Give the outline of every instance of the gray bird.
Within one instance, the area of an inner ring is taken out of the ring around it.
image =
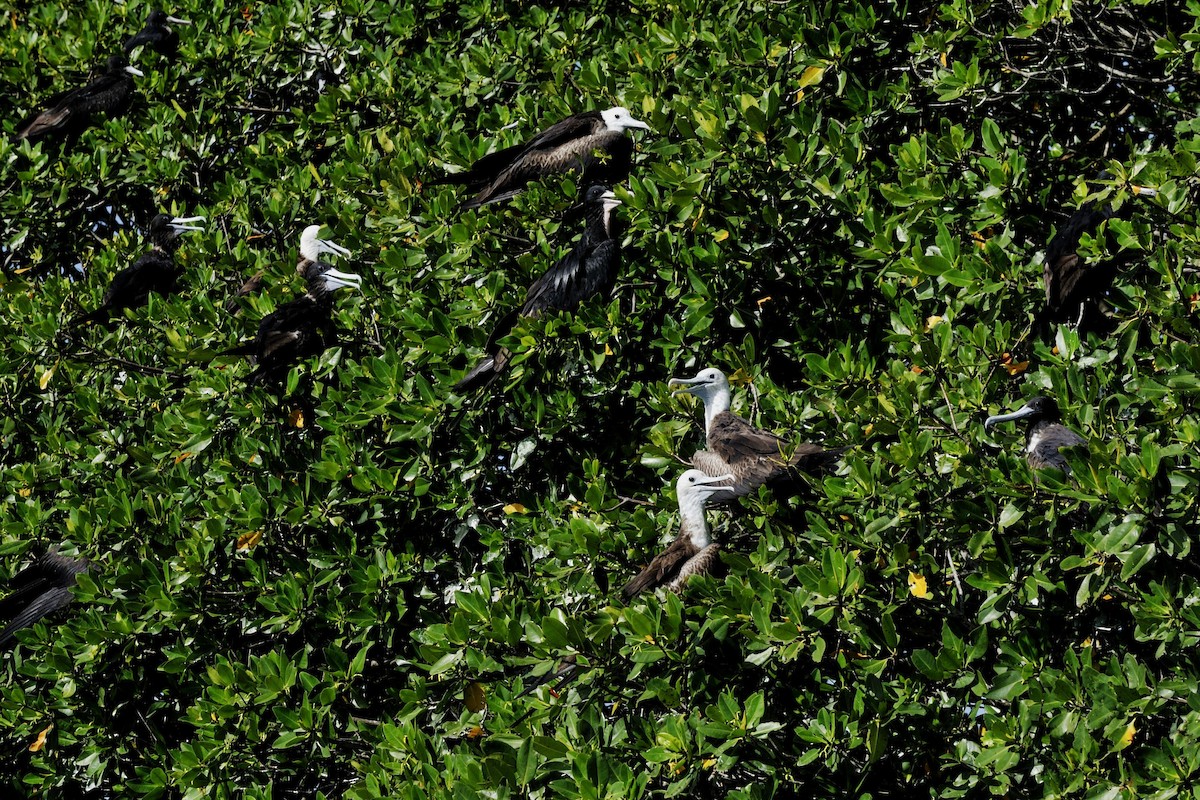
[[[996,424],[1024,419],[1028,421],[1026,437],[1026,459],[1033,470],[1052,467],[1069,474],[1070,468],[1067,459],[1061,452],[1063,448],[1086,445],[1086,439],[1061,424],[1061,414],[1057,403],[1049,397],[1035,396],[1016,411],[1008,414],[987,417],[984,424],[985,430],[989,430]]]

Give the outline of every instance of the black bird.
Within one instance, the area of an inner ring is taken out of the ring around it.
[[[455,385],[454,390],[462,392],[486,386],[503,372],[511,354],[507,349],[497,347],[497,341],[509,332],[519,316],[535,317],[548,310],[573,311],[584,299],[612,290],[620,263],[619,241],[613,236],[612,210],[621,203],[606,186],[595,185],[587,190],[583,204],[586,223],[584,234],[571,250],[532,284],[527,291],[524,305],[501,319],[485,347],[489,354]]]
[[[1097,206],[1093,203],[1087,203],[1078,209],[1047,244],[1043,269],[1045,292],[1045,308],[1041,316],[1044,324],[1071,324],[1083,335],[1088,332],[1107,333],[1114,327],[1101,309],[1101,297],[1111,286],[1118,273],[1134,259],[1134,251],[1120,250],[1115,235],[1108,231],[1108,248],[1113,254],[1111,259],[1088,266],[1077,252],[1083,233],[1092,233],[1115,215],[1112,205]],[[1134,196],[1155,196],[1157,191],[1148,187],[1131,186]]]
[[[105,72],[84,86],[55,96],[51,99],[47,108],[26,119],[17,127],[16,138],[33,140],[55,136],[69,137],[79,135],[90,123],[93,113],[102,112],[111,117],[125,113],[131,104],[134,91],[133,75],[142,76],[142,72],[128,65],[123,56],[113,56],[108,59]]]
[[[8,586],[9,594],[0,601],[0,623],[4,626],[0,633],[0,645],[12,639],[16,631],[29,626],[70,603],[73,598],[71,590],[76,584],[78,575],[89,570],[92,563],[85,559],[64,556],[51,549],[38,557],[28,566],[12,578]]]
[[[255,339],[247,344],[225,351],[222,355],[248,355],[253,357],[257,366],[247,379],[250,384],[282,379],[293,364],[304,358],[319,354],[333,343],[333,295],[339,288],[361,288],[361,276],[334,270],[331,265],[320,261],[320,254],[328,252],[348,255],[349,251],[331,242],[317,238],[320,227],[315,225],[307,227],[301,237],[301,257],[296,267],[297,273],[308,282],[308,291],[301,297],[286,303],[261,319]]]
[[[1031,468],[1035,470],[1052,467],[1069,474],[1070,468],[1066,457],[1060,452],[1062,448],[1086,445],[1086,439],[1061,424],[1061,414],[1057,403],[1051,398],[1037,395],[1016,411],[1009,414],[988,417],[983,425],[987,431],[996,424],[1024,419],[1028,420],[1026,439],[1026,458]]]
[[[624,107],[614,107],[604,111],[580,113],[559,121],[527,142],[492,153],[481,158],[467,170],[434,179],[428,185],[451,184],[461,185],[478,194],[460,205],[463,210],[509,199],[522,191],[529,182],[551,174],[574,170],[582,172],[581,185],[599,183],[614,185],[628,177],[632,162],[633,144],[624,134],[626,130],[637,128],[649,130],[649,126],[633,118]]]
[[[156,9],[150,12],[142,30],[126,41],[123,49],[127,56],[139,46],[146,45],[168,59],[172,59],[178,54],[179,40],[178,32],[171,28],[169,24],[192,25],[189,20],[167,15],[165,11]]]
[[[179,245],[179,236],[183,233],[203,229],[190,223],[204,222],[204,217],[174,218],[160,213],[153,218],[147,232],[147,238],[153,247],[134,261],[132,265],[117,273],[113,278],[98,308],[77,317],[71,325],[76,326],[91,323],[105,323],[114,315],[125,309],[137,308],[147,304],[150,292],[166,295],[175,292],[182,269],[174,263],[173,255]]]

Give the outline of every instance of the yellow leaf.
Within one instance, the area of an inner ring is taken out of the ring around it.
[[[799,86],[802,88],[814,85],[820,82],[826,69],[825,65],[814,65],[805,69],[799,80]]]
[[[948,64],[948,54],[944,52],[940,55],[940,62],[942,67],[946,68]]]
[[[1093,639],[1090,637],[1086,637],[1081,643],[1081,647],[1090,648],[1093,644]]]
[[[476,739],[480,738],[485,735],[484,729],[480,726],[473,726],[467,733],[467,737],[470,739]]]
[[[713,235],[714,240],[717,242],[722,242],[729,238],[729,234],[728,230],[722,229],[723,230],[716,231]]]
[[[938,315],[932,315],[927,318],[924,330],[927,333],[935,327],[945,321],[944,318]]]
[[[614,353],[610,346],[606,342],[604,352],[605,356],[612,356]]]
[[[1004,366],[1010,376],[1015,376],[1020,374],[1027,370],[1030,362],[1028,361],[1021,362],[1012,362],[1004,364]]]
[[[868,423],[863,429],[864,435],[869,435],[873,432],[874,428],[873,423]]]
[[[527,513],[526,507],[519,503],[511,503],[504,506],[503,509],[504,513],[508,515],[519,513]]]
[[[1136,735],[1137,730],[1133,723],[1130,723],[1121,737],[1118,744],[1122,748],[1127,747],[1132,743],[1135,733]]]
[[[174,464],[177,465],[186,459],[194,455],[190,452],[186,451],[179,454],[174,460]]]
[[[54,727],[53,722],[39,733],[35,741],[29,746],[28,750],[31,752],[39,752],[45,745],[48,734]]]
[[[924,599],[930,596],[927,587],[927,582],[926,577],[910,571],[908,578],[909,593],[918,598]]]
[[[25,488],[21,488],[18,492],[21,497],[29,497],[32,492],[31,488],[26,487]]]
[[[485,695],[485,688],[480,682],[469,682],[464,692],[464,699],[466,707],[470,712],[476,713],[482,711],[486,708]]]
[[[918,365],[913,365],[910,370],[913,374],[923,374],[924,371],[923,368]]]
[[[262,531],[255,531],[241,535],[237,540],[236,547],[237,551],[245,551],[251,549],[259,543],[262,537]]]
[[[731,386],[747,385],[752,382],[751,376],[747,372],[740,368],[738,368],[733,374],[728,376],[727,380]]]
[[[773,297],[768,295],[761,298],[756,301],[757,307],[761,308],[768,302],[772,301]]]
[[[57,362],[55,365],[47,369],[41,376],[39,380],[39,386],[41,390],[45,390],[48,384],[52,378],[57,368]]]
[[[304,415],[302,409],[296,409],[289,414],[288,421],[291,426],[298,428],[303,428],[305,424]]]
[[[705,769],[710,769],[715,766],[717,762],[715,758],[709,758],[702,761],[702,767]]]
[[[319,186],[323,186],[323,181],[319,173],[314,165],[310,162],[308,165],[308,169],[316,181]]]
[[[19,275],[31,271],[34,267],[23,267],[25,268],[20,268],[13,271],[13,274]]]

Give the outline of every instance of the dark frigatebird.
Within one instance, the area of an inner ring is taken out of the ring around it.
[[[733,482],[727,490],[714,493],[713,503],[725,502],[748,494],[761,485],[781,483],[796,470],[807,473],[816,473],[831,469],[846,448],[828,450],[813,443],[788,444],[775,435],[759,429],[730,412],[731,394],[727,377],[717,368],[707,368],[691,379],[671,378],[667,385],[681,387],[672,391],[695,395],[703,401],[705,412],[706,450],[696,451],[691,464],[708,475],[733,475]]]
[[[518,316],[535,317],[548,310],[573,311],[585,299],[611,290],[615,282],[620,260],[619,242],[613,235],[612,210],[621,203],[605,186],[596,185],[588,188],[582,206],[586,221],[584,234],[571,250],[533,283],[527,291],[524,305],[501,319],[485,347],[489,354],[455,385],[454,389],[459,392],[470,391],[489,384],[504,370],[511,355],[507,349],[497,347],[497,340],[510,331]]]
[[[624,107],[614,107],[604,111],[580,113],[559,121],[527,142],[492,153],[481,158],[467,170],[434,179],[428,185],[451,184],[462,185],[477,193],[473,198],[462,203],[459,208],[468,209],[509,199],[522,191],[529,182],[554,173],[576,170],[584,173],[580,184],[602,183],[611,186],[624,180],[631,170],[633,146],[625,131],[636,128],[649,130],[649,126],[637,120]]]
[[[175,264],[173,256],[179,244],[179,236],[185,232],[203,230],[192,223],[205,221],[203,217],[173,218],[165,214],[158,214],[151,221],[146,237],[153,247],[135,260],[133,264],[117,273],[110,283],[98,308],[78,316],[72,323],[73,327],[89,323],[105,323],[114,315],[125,309],[137,308],[147,304],[150,292],[166,295],[175,292],[182,269]]]
[[[985,420],[984,426],[987,431],[996,424],[1024,419],[1028,421],[1026,437],[1026,458],[1031,468],[1035,470],[1052,467],[1070,475],[1070,465],[1060,449],[1086,444],[1086,439],[1061,424],[1061,414],[1057,403],[1051,398],[1037,395],[1016,411],[1009,414],[990,416]]]
[[[1114,210],[1110,203],[1098,208],[1095,203],[1087,203],[1077,210],[1047,244],[1043,269],[1045,292],[1045,307],[1040,319],[1050,325],[1064,323],[1072,325],[1083,335],[1090,331],[1100,333],[1110,332],[1113,326],[1103,312],[1101,299],[1119,272],[1134,259],[1134,251],[1120,250],[1115,235],[1108,235],[1108,247],[1112,255],[1108,260],[1090,266],[1080,257],[1078,250],[1083,233],[1095,233],[1099,227],[1114,216]],[[1147,187],[1131,186],[1134,196],[1154,197],[1158,191]]]
[[[9,593],[0,602],[0,623],[4,626],[0,633],[0,646],[12,639],[17,631],[29,626],[70,603],[73,598],[71,590],[76,584],[78,575],[89,570],[92,564],[86,559],[62,556],[53,548],[38,557],[10,580],[8,587]]]
[[[621,590],[627,599],[647,590],[663,586],[678,593],[693,574],[707,574],[716,560],[721,546],[711,540],[705,516],[705,504],[709,497],[727,488],[717,484],[735,479],[733,475],[710,476],[697,469],[691,469],[682,474],[676,483],[680,517],[680,528],[677,537]]]
[[[55,96],[50,101],[47,108],[26,119],[16,130],[16,138],[33,140],[53,136],[76,136],[87,127],[94,113],[103,112],[110,116],[117,116],[124,113],[130,106],[134,90],[132,75],[142,76],[142,72],[128,65],[123,56],[115,55],[108,59],[105,72],[84,86]]]
[[[146,45],[161,55],[172,60],[178,54],[179,40],[178,32],[171,28],[169,24],[192,25],[189,20],[168,15],[165,11],[157,9],[150,12],[142,30],[126,41],[123,49],[127,56],[139,46]]]
[[[282,378],[296,361],[321,353],[333,343],[333,294],[340,288],[361,288],[361,276],[338,271],[319,259],[324,252],[349,256],[349,251],[329,241],[317,238],[321,226],[313,225],[305,229],[301,236],[300,258],[296,268],[297,273],[307,281],[308,291],[302,296],[283,305],[261,319],[255,339],[247,344],[224,351],[223,355],[248,355],[254,358],[257,368],[246,379],[251,384]]]

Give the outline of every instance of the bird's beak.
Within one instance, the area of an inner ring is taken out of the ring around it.
[[[622,205],[622,201],[610,190],[603,193],[600,198],[606,207],[614,207]]]
[[[1131,185],[1130,188],[1132,193],[1137,196],[1151,197],[1155,197],[1158,193],[1157,189],[1138,185]]]
[[[988,417],[984,423],[985,430],[988,430],[995,425],[999,423],[1009,422],[1019,420],[1037,414],[1036,410],[1027,404],[1016,411],[1008,414],[992,416]]]
[[[170,23],[181,25],[190,25],[193,23],[189,20],[172,16],[168,16],[166,20]]]
[[[735,477],[733,474],[725,474],[718,476],[708,476],[704,478],[700,478],[696,479],[696,482],[701,485],[711,485],[733,481]],[[726,486],[714,486],[714,488],[729,488]]]
[[[334,243],[331,241],[318,239],[316,242],[317,247],[322,251],[335,253],[347,257],[351,255],[351,251]]]
[[[132,66],[124,66],[124,71],[128,73],[139,77],[143,77],[144,73],[140,70]]]
[[[361,289],[362,277],[355,274],[347,273],[332,269],[329,269],[322,274],[322,278],[333,288],[346,288]]]
[[[625,126],[627,128],[636,128],[650,131],[652,130],[648,124],[630,117]]]
[[[190,223],[201,222],[206,222],[205,218],[200,216],[185,218],[173,218],[170,222],[171,227],[176,233],[180,233],[190,231],[198,231],[203,230],[203,226],[199,225],[193,225]]]
[[[672,389],[672,394],[689,393],[694,393],[698,383],[702,383],[700,377],[694,378],[670,378],[668,381],[668,387],[680,386],[684,388],[676,388]]]

